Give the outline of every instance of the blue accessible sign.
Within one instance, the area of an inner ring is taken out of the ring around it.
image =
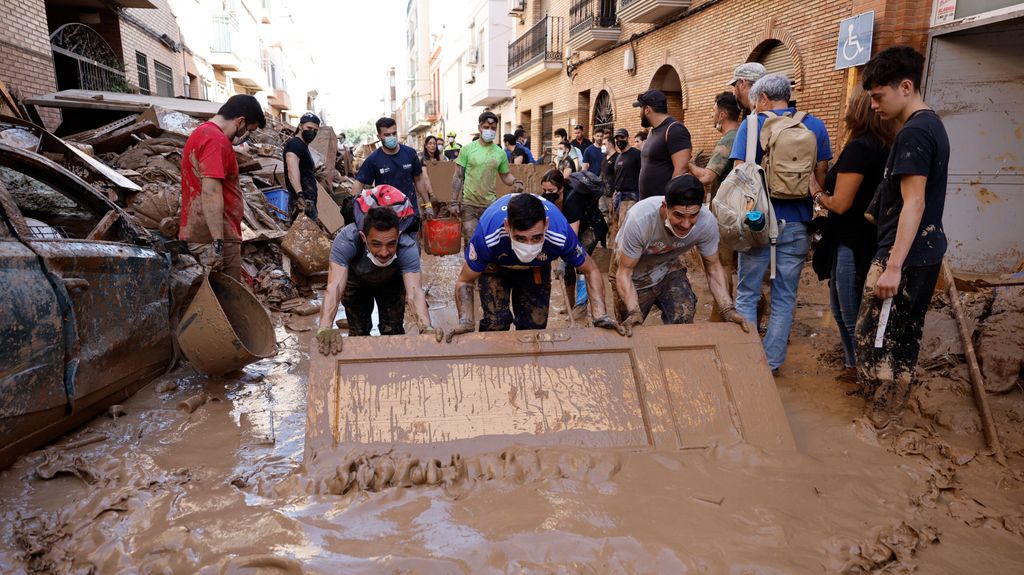
[[[843,20],[840,25],[835,69],[840,70],[866,64],[870,58],[871,52],[874,17],[874,11],[870,11]]]

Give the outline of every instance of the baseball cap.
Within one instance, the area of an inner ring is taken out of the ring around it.
[[[624,137],[628,138],[629,136],[628,130],[627,130],[623,128],[620,128],[615,130],[614,137]]]
[[[741,79],[751,82],[755,82],[768,73],[762,64],[755,62],[747,62],[737,67],[734,71],[732,78],[728,83],[729,86],[734,86],[737,81]]]
[[[664,93],[655,89],[651,89],[637,96],[637,100],[631,105],[634,107],[650,106],[656,110],[667,110],[667,99]]]
[[[312,122],[318,125],[322,124],[321,123],[321,119],[315,114],[311,112],[307,112],[302,115],[299,121],[300,125],[308,122]]]

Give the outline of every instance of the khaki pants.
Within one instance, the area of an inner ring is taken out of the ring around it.
[[[223,245],[223,266],[220,272],[238,281],[241,281],[241,241],[224,240]],[[189,252],[193,255],[201,262],[208,251],[213,249],[213,243],[194,243],[190,242],[188,245]]]
[[[617,212],[612,218],[612,223],[608,244],[614,247],[615,243],[614,242],[618,231],[623,226],[629,209],[637,202],[632,200],[622,200],[619,204]]]
[[[479,221],[487,206],[482,206],[463,204],[461,210],[462,235],[465,245],[469,245]]]

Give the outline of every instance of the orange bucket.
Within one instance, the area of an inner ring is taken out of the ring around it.
[[[461,247],[461,220],[457,218],[437,218],[424,221],[424,249],[429,254],[437,256],[450,255],[458,253]]]

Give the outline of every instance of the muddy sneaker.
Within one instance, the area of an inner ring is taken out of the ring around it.
[[[852,384],[857,384],[857,371],[855,367],[847,367],[836,376],[836,381],[841,383]]]
[[[779,377],[780,375],[780,370],[779,368],[775,368],[771,370],[771,373],[773,377]]]

